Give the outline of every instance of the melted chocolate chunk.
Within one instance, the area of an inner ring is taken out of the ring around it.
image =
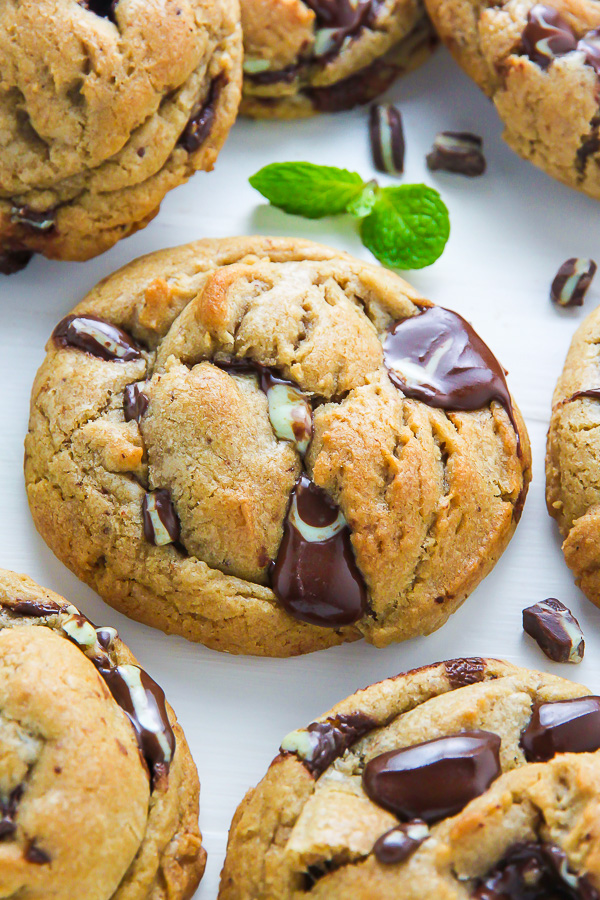
[[[247,74],[244,77],[257,86],[263,86],[281,83],[292,83],[295,79],[302,67],[302,64],[294,64],[280,70],[267,71]]]
[[[114,641],[118,634],[114,628],[108,627],[100,627],[95,629],[96,631],[98,643],[106,650],[110,650],[112,648]]]
[[[312,55],[320,59],[331,58],[338,53],[346,39],[355,35],[370,21],[372,12],[372,0],[305,0],[307,6],[315,12],[317,28],[315,35],[315,40],[312,50]]]
[[[290,505],[284,525],[283,535],[276,561],[271,568],[271,579],[273,591],[289,614],[297,619],[325,627],[335,627],[352,624],[362,618],[367,608],[366,586],[355,560],[351,543],[350,530],[341,512],[324,491],[313,483],[304,473],[298,480],[292,492]]]
[[[557,662],[565,662],[578,663],[583,659],[585,646],[583,635],[578,622],[567,607],[555,598],[548,599],[523,610],[523,630],[534,639],[547,657]]]
[[[588,32],[577,44],[577,50],[582,51],[585,55],[585,62],[595,70],[596,74],[600,75],[600,27]]]
[[[10,250],[0,250],[0,274],[8,276],[17,273],[25,268],[31,260],[33,253],[29,251],[21,250]]]
[[[440,170],[472,177],[483,175],[486,169],[486,162],[482,149],[483,143],[480,137],[470,133],[445,131],[436,136],[432,149],[426,158],[428,168],[432,171]]]
[[[534,704],[531,718],[526,728],[522,731],[520,743],[528,762],[546,762],[558,753],[592,752],[600,749],[600,696],[589,696],[569,700],[539,703]]]
[[[416,819],[407,823],[401,824],[382,835],[376,842],[373,849],[374,855],[381,864],[395,864],[403,862],[413,854],[429,836],[429,829],[423,820]]]
[[[575,50],[577,46],[577,40],[569,24],[555,8],[542,4],[536,4],[528,13],[527,23],[522,35],[523,46],[527,55],[534,62],[544,69],[548,68],[554,59]]]
[[[600,388],[590,388],[577,391],[572,395],[568,398],[563,401],[565,403],[570,402],[576,399],[581,398],[587,398],[591,399],[600,400]]]
[[[48,600],[17,600],[13,605],[5,608],[10,610],[19,615],[35,617],[43,617],[56,614],[61,612],[61,607],[52,601]]]
[[[32,864],[41,865],[49,864],[51,861],[51,856],[44,850],[38,846],[34,838],[29,843],[24,855],[26,860]]]
[[[55,220],[56,210],[52,209],[42,212],[36,211],[25,205],[20,207],[14,206],[11,209],[11,222],[20,225],[26,226],[36,231],[40,231],[46,233],[51,231],[55,226]]]
[[[311,101],[315,110],[322,112],[333,112],[350,110],[356,106],[368,103],[371,99],[384,91],[401,71],[399,66],[381,60],[377,61],[345,79],[325,87],[306,88],[303,92]]]
[[[401,174],[404,170],[405,145],[401,115],[397,108],[390,104],[375,104],[371,107],[369,122],[369,133],[374,166],[379,171],[391,174]]]
[[[52,335],[54,342],[60,347],[69,347],[76,348],[107,361],[124,362],[139,359],[142,355],[140,349],[130,336],[120,328],[94,315],[89,314],[82,316],[68,315],[55,328]]]
[[[561,265],[552,283],[550,295],[553,302],[563,307],[569,307],[582,306],[587,291],[597,269],[596,263],[592,259],[578,258],[570,258]]]
[[[216,111],[216,104],[220,93],[225,83],[224,76],[220,75],[212,81],[205,99],[199,110],[193,113],[181,135],[178,142],[189,154],[198,150],[207,139],[213,127]]]
[[[471,800],[485,792],[490,785],[501,773],[499,754],[501,740],[498,735],[483,731],[467,731],[381,754],[368,762],[363,773],[363,787],[371,800],[405,820],[419,818],[431,823],[460,812]]]
[[[115,11],[119,0],[78,0],[79,4],[88,10],[101,17],[107,18],[114,22],[115,22]]]
[[[145,494],[142,504],[144,534],[147,541],[155,545],[162,546],[180,540],[180,524],[169,491],[164,488]]]
[[[175,750],[175,738],[167,713],[164,693],[160,687],[144,670],[132,665],[125,665],[99,669],[115,700],[128,716],[134,728],[142,754],[152,775],[152,783],[155,787],[157,782],[167,772]]]
[[[125,421],[135,421],[139,424],[148,407],[149,399],[146,393],[144,393],[139,383],[131,383],[126,386],[124,390],[124,401],[123,405]]]
[[[389,330],[384,342],[384,362],[391,380],[407,397],[419,400],[434,407],[450,410],[470,411],[487,407],[493,401],[499,402],[505,409],[517,436],[517,448],[521,453],[520,440],[511,399],[502,367],[491,351],[466,320],[458,314],[441,307],[432,307],[415,316],[398,321]]]
[[[15,787],[6,800],[0,800],[0,839],[13,836],[16,831],[16,824],[15,820],[19,804],[24,792],[24,785],[20,784]]]
[[[579,876],[569,867],[566,855],[558,846],[545,843],[523,842],[513,846],[499,863],[482,879],[478,882],[472,895],[477,900],[598,900],[599,895],[584,876]]]
[[[346,715],[339,715],[321,722],[312,723],[305,731],[293,732],[286,736],[281,746],[282,752],[294,752],[301,758],[304,765],[315,778],[319,778],[328,767],[357,741],[376,726],[376,722],[369,716],[361,712]]]
[[[482,658],[462,658],[445,661],[444,665],[452,690],[483,681],[485,673],[485,664]]]

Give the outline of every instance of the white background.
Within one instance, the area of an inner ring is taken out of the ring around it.
[[[575,587],[562,558],[557,530],[545,511],[544,497],[544,448],[552,391],[576,324],[600,301],[600,276],[590,290],[583,310],[557,311],[548,300],[549,286],[558,266],[569,256],[600,257],[597,203],[553,181],[517,157],[501,142],[501,125],[492,106],[441,50],[423,68],[398,82],[387,94],[402,110],[407,148],[405,182],[424,181],[438,188],[450,210],[452,230],[445,254],[433,267],[406,275],[426,296],[467,316],[510,372],[509,385],[525,417],[533,447],[534,475],[524,513],[514,539],[495,569],[442,630],[429,637],[378,650],[361,642],[287,661],[229,657],[130,621],[109,609],[56,560],[35,532],[28,510],[22,476],[22,445],[27,426],[30,387],[52,328],[100,278],[142,253],[200,238],[258,233],[312,238],[369,259],[350,220],[341,218],[311,222],[268,208],[246,180],[267,162],[298,159],[356,169],[367,179],[374,176],[368,143],[366,110],[287,123],[238,121],[212,174],[201,173],[165,198],[161,212],[150,226],[97,259],[84,264],[55,263],[37,257],[22,274],[0,279],[0,565],[24,572],[70,599],[99,624],[112,624],[164,689],[184,728],[202,781],[201,824],[210,861],[197,900],[215,899],[230,818],[246,790],[262,777],[282,738],[358,688],[411,667],[446,658],[468,655],[489,655],[561,673],[600,692],[600,614]],[[550,595],[570,605],[585,631],[587,656],[579,667],[552,664],[521,631],[521,608]],[[423,160],[436,132],[446,129],[475,131],[483,136],[489,171],[481,179],[429,173]],[[395,181],[379,175],[382,184]]]

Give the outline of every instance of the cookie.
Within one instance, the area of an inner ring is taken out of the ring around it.
[[[33,388],[25,467],[29,503],[37,528],[58,557],[115,608],[143,622],[229,652],[283,656],[303,653],[362,637],[379,646],[438,629],[494,565],[514,531],[530,478],[529,444],[524,424],[510,397],[501,365],[462,317],[433,306],[397,275],[334,250],[301,240],[251,237],[203,241],[141,258],[101,284],[55,328]]]
[[[562,373],[554,390],[552,412],[548,434],[546,460],[546,498],[548,511],[556,520],[564,540],[562,547],[566,562],[573,573],[580,588],[593,603],[600,606],[600,544],[598,537],[600,526],[600,483],[599,478],[600,438],[597,431],[600,420],[600,309],[595,309],[580,325],[573,338]]]
[[[157,213],[164,195],[199,170],[211,170],[237,113],[241,86],[241,32],[237,0],[158,0],[23,0],[0,4],[0,258],[8,257],[0,271],[10,270],[10,255],[33,251],[57,259],[84,260],[105,251],[118,240],[145,226]]]
[[[0,874],[3,896],[64,900],[187,900],[193,895],[204,870],[205,856],[198,827],[198,776],[182,731],[158,684],[140,667],[113,627],[96,627],[69,602],[24,576],[0,569],[0,699],[2,710],[0,733]]]
[[[262,782],[247,794],[233,818],[218,900],[286,900],[290,898],[380,900],[469,900],[550,900],[598,900],[600,887],[600,700],[579,684],[495,660],[469,659],[447,661],[418,669],[360,690],[306,727],[287,735]]]
[[[292,118],[320,112],[335,112],[366,103],[384,91],[396,77],[420,65],[435,47],[435,39],[421,0],[305,0],[241,0],[245,55],[242,113],[259,118]]]
[[[493,101],[505,127],[504,137],[512,149],[553,177],[596,198],[600,198],[600,118],[598,108],[600,65],[600,6],[591,0],[555,0],[548,4],[507,0],[479,2],[475,0],[426,0],[428,10],[440,36],[458,62]]]

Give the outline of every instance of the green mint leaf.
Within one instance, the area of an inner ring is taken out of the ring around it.
[[[365,245],[381,263],[387,266],[404,270],[421,268],[433,264],[442,253],[450,233],[449,213],[437,191],[423,184],[416,184],[380,189],[371,214],[361,221],[361,237]]]
[[[311,218],[317,218],[344,213],[349,205],[361,195],[364,185],[363,179],[356,173],[334,167],[322,166],[304,162],[270,163],[249,179],[250,184],[273,204],[288,213]]]
[[[347,208],[348,213],[357,218],[363,218],[370,214],[375,204],[379,190],[377,182],[373,180],[366,184],[357,198],[351,201]]]

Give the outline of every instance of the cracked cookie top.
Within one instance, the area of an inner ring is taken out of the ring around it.
[[[439,628],[495,563],[514,530],[526,494],[530,466],[527,433],[509,395],[502,367],[464,318],[433,306],[393,273],[312,243],[284,239],[240,238],[202,242],[140,259],[97,287],[55,330],[34,386],[25,460],[28,495],[36,525],[56,554],[110,603],[131,616],[227,651],[276,655],[301,653],[364,636],[379,646]]]
[[[233,0],[214,5],[202,0],[117,0],[113,2],[92,0],[8,0],[0,7],[0,58],[3,64],[0,91],[0,244],[7,249],[29,249],[78,259],[97,251],[87,233],[94,230],[103,250],[111,229],[121,229],[112,242],[128,232],[124,228],[154,215],[164,193],[199,169],[210,169],[235,117],[239,97],[241,42],[238,4]]]
[[[138,664],[113,627],[96,627],[69,602],[37,585],[29,578],[0,569],[0,877],[4,895],[69,900],[76,894],[89,900],[159,900],[167,895],[175,899],[189,897],[203,873],[205,857],[198,828],[198,779],[185,739],[158,685]]]
[[[595,197],[600,199],[600,111],[598,98],[600,85],[600,9],[594,0],[557,0],[549,3],[515,0],[504,0],[498,3],[457,0],[447,3],[440,0],[427,0],[428,10],[441,37],[461,65],[493,100],[505,126],[504,136],[512,149],[556,178]]]
[[[246,897],[269,900],[358,898],[384,900],[419,900],[436,897],[446,900],[548,900],[596,900],[600,895],[600,752],[600,700],[581,685],[499,661],[471,658],[426,666],[361,690],[303,729],[288,734],[262,782],[245,796],[233,819],[218,900]]]

